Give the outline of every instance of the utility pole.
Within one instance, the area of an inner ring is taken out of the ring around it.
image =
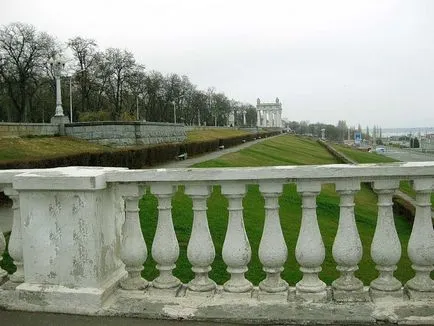
[[[72,117],[73,112],[73,108],[72,91],[72,76],[73,75],[69,76],[69,92],[70,108],[70,121],[72,124],[73,120],[73,115]]]
[[[139,121],[139,99],[137,95],[136,98],[136,120]]]

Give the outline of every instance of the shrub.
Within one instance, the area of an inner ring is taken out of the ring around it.
[[[97,111],[81,112],[79,114],[79,122],[83,122],[100,121],[107,121],[111,120],[111,116],[109,112],[101,110]]]

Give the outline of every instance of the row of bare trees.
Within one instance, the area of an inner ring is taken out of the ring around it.
[[[227,125],[229,113],[235,111],[235,125],[243,125],[242,111],[246,111],[246,125],[256,125],[256,115],[254,106],[229,99],[224,93],[218,92],[212,86],[205,90],[200,90],[187,77],[174,74],[164,75],[157,71],[147,71],[145,66],[138,62],[130,51],[116,48],[100,49],[95,40],[76,37],[63,44],[47,33],[37,31],[34,26],[22,23],[11,23],[0,28],[0,121],[21,122],[48,122],[54,113],[55,103],[55,83],[53,74],[48,60],[56,54],[65,57],[68,52],[70,57],[65,66],[65,75],[62,79],[63,106],[65,114],[70,112],[70,101],[66,100],[70,95],[73,105],[73,121],[108,120],[141,120],[206,125]]]

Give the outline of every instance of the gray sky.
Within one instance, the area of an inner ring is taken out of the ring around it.
[[[77,0],[71,1],[37,0],[1,0],[0,25],[18,21],[32,24],[40,31],[45,31],[55,36],[61,41],[77,36],[95,39],[101,49],[116,47],[132,51],[138,61],[151,70],[184,74],[202,90],[212,86],[232,98],[255,105],[258,96],[264,102],[274,101],[277,96],[283,104],[283,116],[291,120],[304,120],[336,124],[341,118],[351,125],[361,124],[363,128],[375,124],[385,127],[434,127],[434,0],[383,1],[379,0],[343,1],[321,0],[264,0],[260,1],[252,0]]]

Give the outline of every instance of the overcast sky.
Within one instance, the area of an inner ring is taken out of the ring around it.
[[[101,0],[73,0],[68,1],[40,0],[0,0],[0,25],[18,21],[32,24],[40,31],[45,31],[64,41],[76,36],[95,39],[101,49],[116,47],[132,51],[139,62],[145,65],[147,70],[184,74],[201,90],[212,86],[229,97],[255,105],[258,97],[264,102],[273,102],[277,96],[283,104],[283,116],[290,120],[335,123],[342,118],[350,125],[393,127],[434,127],[434,0],[384,1],[380,0],[342,1],[320,0],[280,0],[125,0],[121,1]]]

